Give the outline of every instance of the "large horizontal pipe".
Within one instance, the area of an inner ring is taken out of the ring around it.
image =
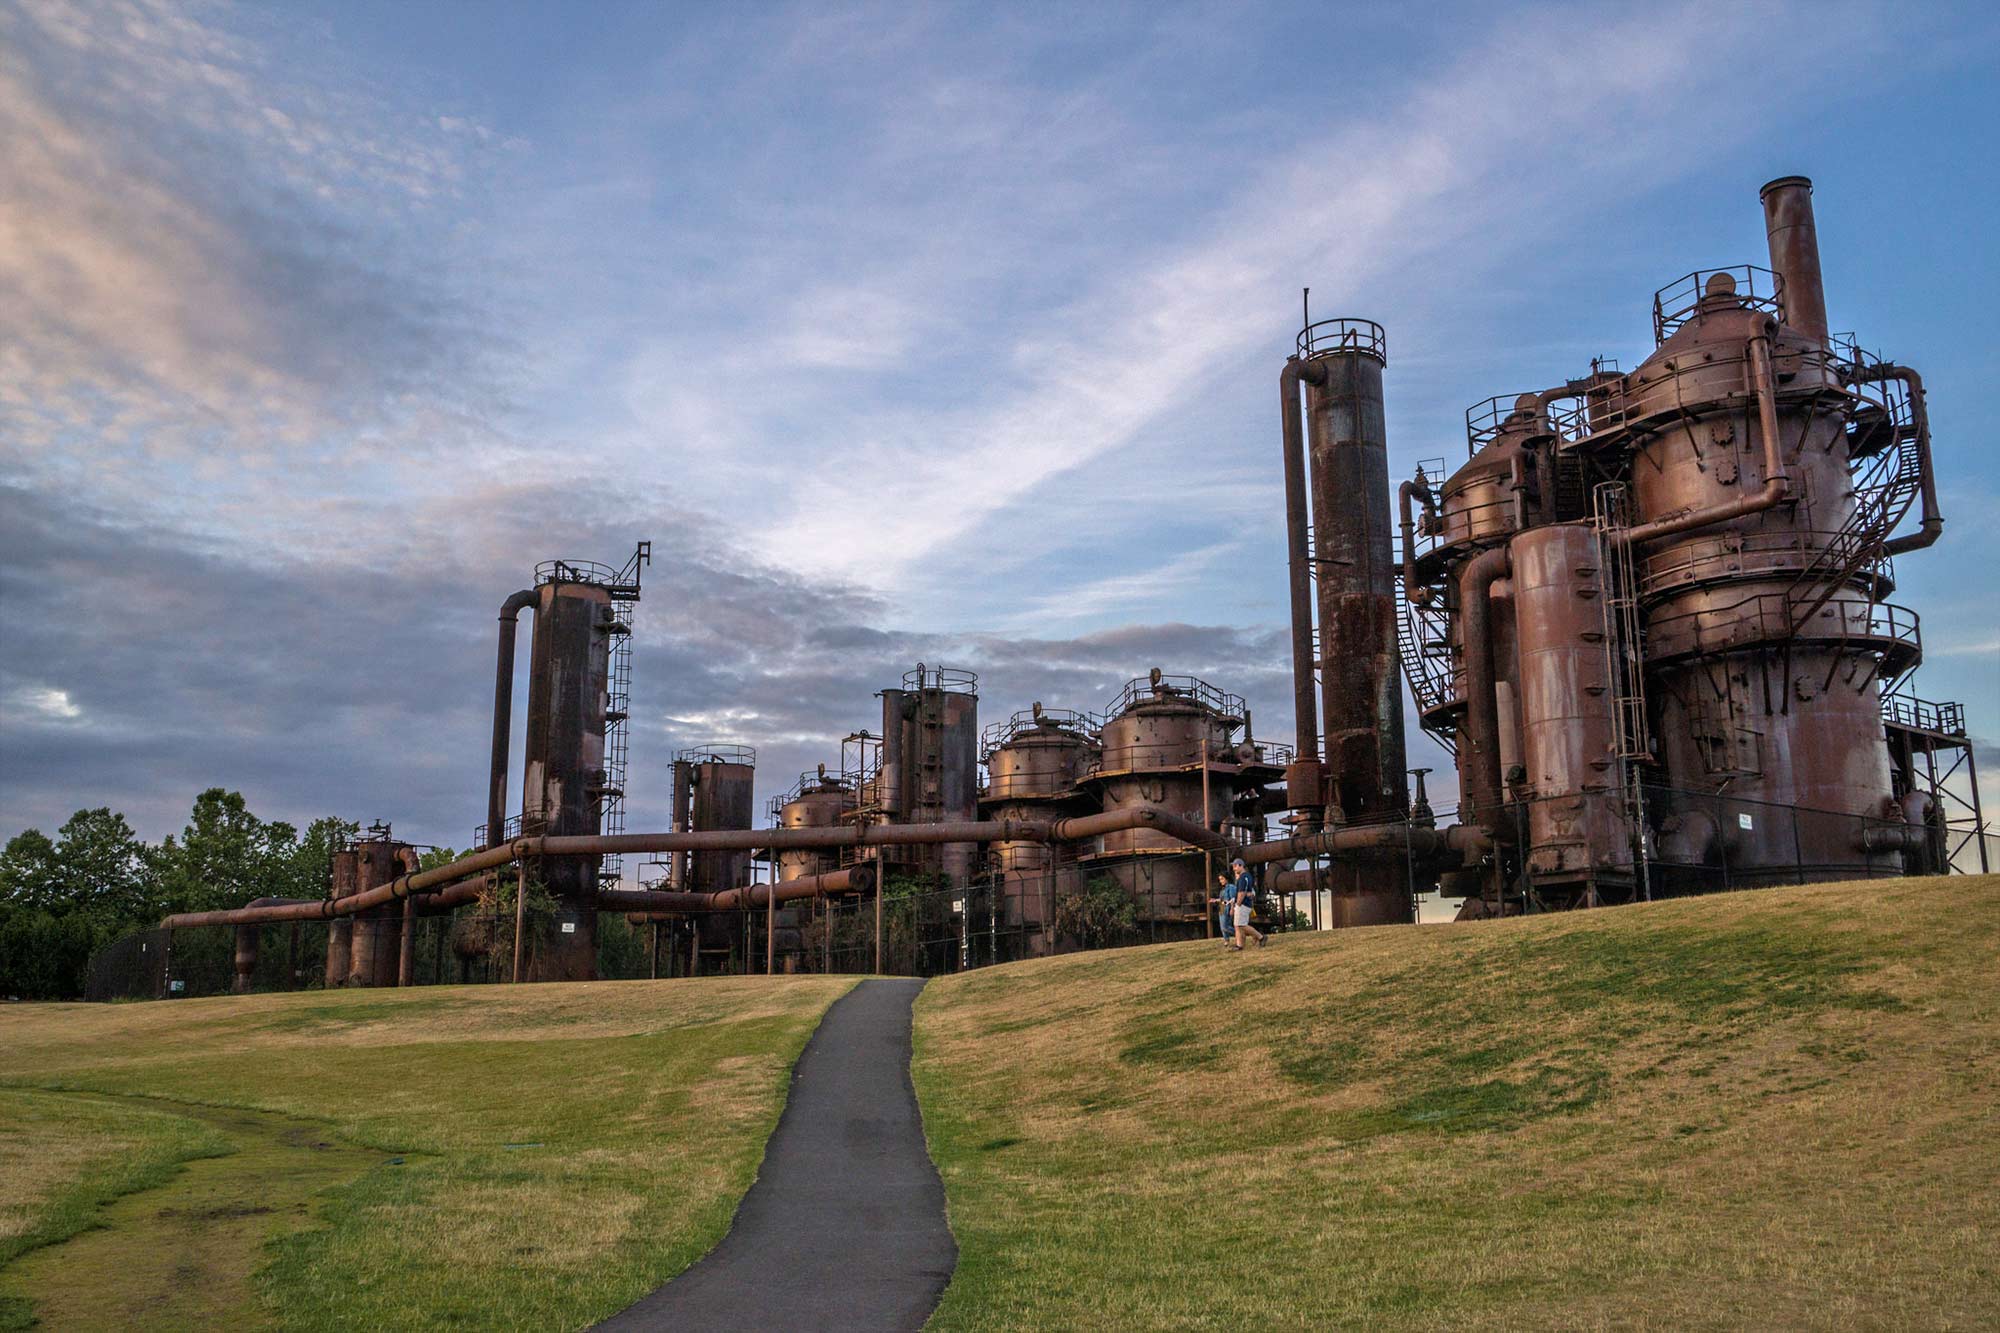
[[[774,896],[779,903],[846,892],[864,892],[873,886],[874,866],[864,865],[782,881],[776,884],[756,884],[713,893],[696,892],[618,889],[599,891],[599,910],[639,912],[700,912],[767,906]]]
[[[1249,864],[1256,865],[1325,855],[1339,859],[1359,859],[1381,855],[1396,856],[1408,854],[1426,862],[1463,857],[1467,852],[1478,853],[1491,848],[1491,838],[1484,830],[1472,825],[1454,825],[1442,829],[1401,822],[1352,826],[1297,835],[1242,847],[1236,852]]]
[[[463,857],[444,866],[405,875],[360,894],[299,904],[171,915],[161,923],[169,929],[275,921],[324,919],[361,912],[400,898],[447,888],[525,857],[706,850],[782,850],[993,842],[998,841],[1071,842],[1141,827],[1153,828],[1196,846],[1228,849],[1227,839],[1195,822],[1145,806],[1101,814],[1049,821],[1011,819],[914,825],[888,825],[522,837]],[[433,904],[468,901],[478,893],[469,884],[455,892],[439,893]]]

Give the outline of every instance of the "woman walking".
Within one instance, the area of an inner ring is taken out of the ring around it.
[[[1242,951],[1246,937],[1253,938],[1261,948],[1267,943],[1267,936],[1250,924],[1255,895],[1255,884],[1243,858],[1237,857],[1232,862],[1233,880],[1218,876],[1218,883],[1223,885],[1221,901],[1225,923],[1234,926],[1233,933],[1225,929],[1225,937],[1233,949]]]

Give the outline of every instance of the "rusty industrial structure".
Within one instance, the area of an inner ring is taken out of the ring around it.
[[[1918,616],[1893,602],[1893,559],[1928,547],[1942,531],[1922,378],[1829,332],[1809,181],[1790,176],[1763,187],[1771,266],[1696,270],[1657,292],[1652,305],[1655,351],[1630,372],[1602,361],[1549,387],[1490,399],[1468,412],[1468,461],[1443,477],[1435,464],[1401,486],[1401,657],[1424,727],[1456,752],[1464,821],[1487,831],[1493,853],[1443,880],[1471,914],[1603,903],[1702,890],[1723,873],[1736,884],[1945,870],[1952,851],[1936,750],[1966,743],[1937,725],[1956,711],[1915,700],[1907,684],[1922,655]]]
[[[1217,868],[1240,854],[1267,894],[1318,927],[1407,923],[1432,892],[1474,917],[1619,903],[1721,887],[1895,873],[1943,873],[1986,844],[1962,710],[1910,692],[1922,649],[1916,614],[1893,602],[1896,559],[1932,545],[1942,528],[1922,377],[1829,331],[1809,182],[1788,176],[1762,190],[1770,265],[1695,270],[1660,290],[1651,304],[1655,350],[1631,371],[1601,359],[1548,386],[1491,398],[1469,410],[1465,462],[1427,462],[1392,491],[1384,410],[1388,339],[1379,323],[1307,316],[1279,377],[1294,729],[1291,745],[1258,740],[1247,701],[1215,683],[1151,669],[1093,711],[1032,706],[980,731],[974,674],[923,663],[880,692],[880,731],[861,729],[767,805],[768,827],[755,828],[756,752],[728,740],[683,748],[671,759],[671,829],[623,832],[631,616],[651,547],[642,542],[622,568],[554,560],[501,605],[487,816],[470,854],[429,870],[382,825],[339,849],[326,898],[170,917],[168,927],[235,926],[238,988],[255,972],[260,925],[326,920],[326,985],[409,985],[416,918],[512,896],[514,980],[575,980],[596,976],[600,912],[651,928],[651,974],[831,969],[837,922],[873,921],[873,968],[883,968],[884,898],[929,888],[948,895],[961,941],[981,914],[1014,958],[1077,946],[1073,904],[1108,891],[1146,939],[1209,936]],[[1457,822],[1441,823],[1405,753],[1405,685],[1419,725],[1455,755]],[[515,633],[522,610],[534,618],[519,812],[508,815]],[[461,955],[499,952],[501,930],[455,937]],[[531,886],[548,918],[529,941]],[[651,859],[627,886],[623,857]]]

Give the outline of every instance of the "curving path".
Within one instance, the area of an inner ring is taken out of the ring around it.
[[[604,1330],[709,1329],[916,1330],[928,1319],[951,1275],[958,1252],[946,1222],[943,1188],[927,1151],[910,1076],[912,1007],[922,980],[864,980],[828,1010],[795,1067],[787,1103],[758,1173],[722,1243],[683,1274],[596,1327]]]

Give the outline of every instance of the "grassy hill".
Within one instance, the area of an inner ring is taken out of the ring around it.
[[[792,1064],[825,1008],[852,983],[842,978],[747,979],[308,993],[134,1005],[20,1005],[0,1009],[0,1264],[0,1328],[38,1316],[54,1327],[575,1327],[615,1310],[684,1267],[719,1240],[776,1124]]]
[[[936,981],[919,1000],[916,1079],[962,1258],[934,1327],[1711,1326],[1991,1328],[2000,1316],[2000,877],[1791,888],[1526,920],[1290,936],[1242,956],[1207,942],[1042,961]]]

